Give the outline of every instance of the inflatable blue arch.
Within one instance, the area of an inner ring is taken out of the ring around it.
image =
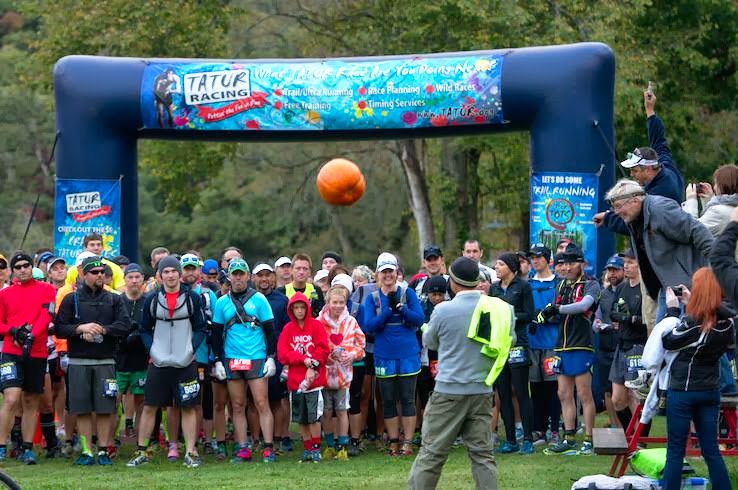
[[[603,203],[603,192],[613,184],[613,101],[615,62],[611,49],[602,43],[583,43],[571,45],[450,53],[359,58],[239,60],[151,59],[69,56],[57,61],[54,71],[58,139],[55,228],[57,253],[66,247],[78,247],[79,240],[69,236],[92,229],[95,217],[105,213],[99,195],[71,194],[60,187],[60,182],[85,181],[94,188],[95,182],[121,181],[119,252],[136,258],[138,245],[137,139],[143,138],[199,140],[277,141],[385,138],[447,137],[498,131],[530,131],[530,165],[536,182],[531,205],[531,242],[550,242],[563,235],[576,235],[582,242],[588,259],[599,271],[614,248],[611,236],[603,234],[598,237],[590,217]]]

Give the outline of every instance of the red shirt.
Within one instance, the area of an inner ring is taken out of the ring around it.
[[[52,320],[49,305],[54,305],[56,293],[54,287],[50,284],[32,279],[23,283],[15,280],[10,287],[0,290],[0,334],[4,338],[2,352],[14,355],[22,355],[22,346],[18,346],[9,334],[10,328],[19,327],[25,323],[31,324],[34,339],[30,354],[32,358],[46,359],[48,355],[47,347],[48,327]]]
[[[173,317],[177,302],[180,292],[178,291],[173,293],[165,292],[165,297],[167,305],[170,319]]]

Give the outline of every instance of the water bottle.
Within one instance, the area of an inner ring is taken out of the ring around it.
[[[102,334],[98,334],[93,337],[93,342],[96,343],[102,343],[104,339],[103,335]]]

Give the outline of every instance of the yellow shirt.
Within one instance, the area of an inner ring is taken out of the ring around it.
[[[113,274],[113,280],[111,286],[113,290],[120,290],[125,286],[124,275],[122,269],[118,265],[103,257],[102,262],[111,267]],[[78,275],[77,267],[72,266],[67,270],[66,283],[68,285],[75,285]]]

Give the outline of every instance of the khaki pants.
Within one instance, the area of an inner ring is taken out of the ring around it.
[[[461,436],[468,451],[472,472],[477,489],[497,490],[497,471],[492,440],[491,422],[494,394],[472,395],[450,395],[433,392],[424,413],[422,432],[422,446],[413,464],[408,481],[408,489],[435,489],[448,456],[449,450],[457,436]]]
[[[646,322],[648,334],[652,331],[656,323],[656,319],[657,303],[649,295],[644,282],[641,276],[640,282],[640,286],[642,302],[641,309],[641,315],[645,324]]]

